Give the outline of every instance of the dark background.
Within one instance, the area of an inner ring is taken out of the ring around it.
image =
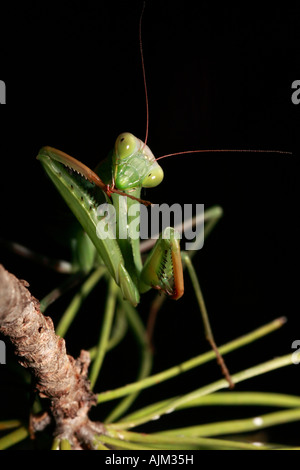
[[[146,192],[143,196],[155,203],[204,203],[207,208],[215,204],[223,206],[224,217],[195,259],[196,267],[206,300],[217,342],[222,344],[283,315],[289,318],[283,329],[260,341],[228,356],[227,362],[232,373],[291,351],[292,342],[300,338],[299,301],[299,217],[298,213],[299,187],[299,136],[300,106],[293,105],[291,83],[299,78],[299,43],[296,30],[299,17],[297,9],[274,7],[266,12],[254,7],[217,7],[210,2],[182,3],[149,1],[146,6],[142,30],[150,115],[148,144],[156,156],[192,149],[262,149],[291,151],[294,155],[258,154],[200,154],[178,156],[161,161],[166,175],[160,187]],[[120,132],[129,131],[144,140],[146,126],[145,97],[139,48],[138,25],[142,2],[88,2],[72,1],[46,6],[44,2],[27,2],[2,18],[0,79],[5,81],[7,89],[7,106],[1,106],[1,237],[20,242],[46,255],[66,258],[68,254],[52,236],[63,206],[35,157],[42,145],[50,145],[65,151],[92,167],[107,154]],[[186,295],[178,302],[168,301],[158,320],[154,339],[156,349],[154,370],[159,371],[208,349],[190,283],[186,277]],[[92,297],[67,337],[67,349],[74,355],[97,342],[105,293],[103,284]],[[0,259],[6,268],[30,282],[32,293],[39,299],[62,281],[63,277],[10,254],[2,245]],[[217,365],[211,363],[180,378],[144,392],[139,401],[140,405],[194,389],[220,377]],[[110,355],[104,369],[101,390],[116,387],[134,379],[137,353],[131,338]],[[264,390],[300,394],[298,365],[290,367],[239,385],[238,390]],[[224,412],[198,409],[186,417],[187,422],[240,416],[240,410]],[[56,323],[68,301],[69,297],[48,310]],[[140,311],[145,321],[152,293],[148,293],[141,301]],[[17,392],[17,381],[1,390],[14,397]],[[178,423],[176,415],[163,423],[154,423],[155,427]],[[272,430],[271,439],[283,441],[282,435]],[[185,422],[180,416],[180,427]]]

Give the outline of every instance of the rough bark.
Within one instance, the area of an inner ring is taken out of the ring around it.
[[[46,317],[40,312],[39,302],[29,293],[27,281],[19,280],[0,265],[0,330],[13,344],[19,363],[30,370],[33,375],[36,389],[42,398],[48,398],[50,402],[51,415],[55,423],[55,435],[60,439],[68,439],[73,448],[82,448],[91,447],[95,436],[103,431],[103,425],[89,420],[88,413],[92,405],[96,404],[96,395],[91,391],[87,375],[90,360],[88,351],[81,350],[80,356],[76,360],[66,353],[65,341],[55,334],[53,323],[50,317]],[[41,427],[41,420],[32,419],[35,430]],[[50,420],[46,418],[42,420],[46,425]]]

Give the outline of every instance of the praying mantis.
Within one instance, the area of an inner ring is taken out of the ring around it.
[[[128,298],[134,304],[138,303],[139,295],[140,295],[138,283],[133,281],[131,284],[130,280],[127,284],[128,277],[123,268],[119,268],[119,264],[120,256],[113,260],[114,267],[112,266],[110,255],[109,248],[108,249],[107,263],[106,265],[110,270],[115,278],[118,281],[122,280],[120,287],[124,296]],[[176,287],[177,292],[173,291],[171,293],[171,287],[164,282],[164,285],[161,285],[161,281],[157,282],[153,282],[152,278],[147,278],[150,271],[146,269],[144,273],[146,277],[146,287],[142,285],[142,289],[146,290],[151,287],[151,285],[161,290],[168,291],[173,296],[178,296],[182,291],[182,280],[178,282],[178,272],[180,272],[180,268],[177,272],[176,278],[178,287]],[[49,164],[53,169],[56,164],[58,169],[60,164],[64,162],[58,161],[58,158],[62,156],[61,152],[53,150],[48,148],[41,151],[38,157],[45,167],[46,170],[47,162],[51,161],[51,165]],[[88,249],[83,251],[85,255],[90,254],[90,260],[89,256],[81,257],[79,264],[82,263],[82,265],[86,270],[90,269],[93,265],[93,257],[95,254],[94,243],[90,244],[89,239],[82,235],[83,240],[82,245],[85,249],[88,245]],[[71,181],[68,188],[65,191],[66,197],[72,197],[72,194],[75,195],[71,187],[72,183]],[[210,221],[215,222],[220,216],[220,211],[219,214],[211,218]],[[176,262],[179,264],[181,261],[178,252],[175,256]],[[175,251],[179,249],[176,246],[176,241],[172,239],[172,245],[175,247]],[[118,195],[112,192],[112,201],[113,199],[117,200]],[[53,177],[57,179],[57,184],[60,179],[57,177],[58,173],[56,172]],[[66,179],[71,177],[67,171],[64,175]],[[137,242],[134,250],[137,254],[139,251],[137,247],[138,243]],[[112,185],[112,183],[108,178],[105,184]],[[126,258],[126,263],[131,258],[131,265],[133,256],[132,254],[130,258]],[[76,180],[76,184],[81,184],[75,179],[73,187],[75,187],[75,182]],[[141,267],[140,261],[133,262],[136,263]],[[68,163],[68,157],[62,157],[67,159],[64,161]],[[137,268],[134,265],[134,269],[130,268],[131,272],[132,271]],[[77,201],[77,206],[80,206],[80,201]],[[59,171],[63,172],[63,165]],[[95,242],[99,243],[98,236]],[[114,271],[114,268],[117,264],[117,270]],[[138,255],[136,255],[136,259],[140,258],[138,253]],[[95,230],[93,229],[94,236],[95,238]],[[89,207],[87,207],[87,211],[90,211]],[[129,199],[127,198],[128,203],[130,204]],[[136,274],[132,277],[138,277]],[[169,283],[169,279],[167,279],[167,283]],[[84,199],[84,192],[82,196]],[[125,262],[125,268],[127,272],[126,266]],[[121,276],[120,271],[122,271],[122,275]],[[79,199],[81,200],[81,194]],[[112,204],[115,204],[114,200]],[[104,181],[106,179],[103,177]],[[143,147],[143,144],[140,145]],[[51,169],[48,170],[51,172]],[[84,191],[84,188],[81,190]],[[112,173],[111,171],[110,177]],[[85,184],[84,179],[83,182]],[[145,265],[147,269],[147,265]],[[96,158],[95,161],[96,164]],[[91,254],[94,253],[94,255]]]
[[[152,249],[145,262],[142,262],[139,239],[132,239],[129,232],[125,239],[116,238],[109,236],[102,239],[97,232],[97,224],[99,220],[97,209],[103,201],[113,206],[116,212],[116,225],[122,232],[131,221],[139,224],[138,215],[132,216],[127,214],[136,202],[141,202],[141,189],[155,187],[163,181],[163,171],[147,144],[148,130],[148,103],[144,64],[141,42],[141,14],[140,21],[140,43],[146,99],[147,115],[146,135],[145,142],[127,132],[120,134],[117,138],[112,151],[104,162],[100,163],[94,172],[84,164],[65,153],[51,147],[42,148],[37,157],[42,164],[46,172],[65,201],[84,229],[75,243],[75,249],[78,253],[76,269],[88,272],[99,262],[104,264],[122,292],[123,297],[135,307],[139,302],[141,295],[153,288],[162,292],[177,301],[184,294],[184,286],[182,261],[187,267],[195,288],[205,328],[205,334],[215,352],[223,373],[232,389],[233,384],[226,366],[216,346],[210,325],[200,287],[193,268],[191,258],[187,252],[180,253],[179,236],[175,229],[167,228],[168,236],[163,233]],[[216,207],[208,211],[204,217],[206,224],[206,232],[209,232],[222,215],[222,208]],[[202,152],[194,150],[188,153]],[[73,173],[79,173],[80,177]]]
[[[42,164],[46,172],[65,201],[83,228],[75,242],[74,249],[78,252],[76,270],[88,272],[99,263],[104,264],[123,294],[123,298],[135,306],[139,303],[140,295],[153,288],[163,292],[175,300],[181,298],[184,292],[182,259],[187,266],[196,292],[205,329],[205,334],[216,354],[217,360],[230,387],[234,386],[227,368],[217,348],[210,325],[200,287],[189,254],[180,252],[179,233],[172,227],[166,228],[153,247],[145,262],[142,262],[139,238],[132,238],[127,228],[131,222],[139,227],[139,215],[130,215],[130,209],[138,202],[149,205],[148,201],[140,200],[141,189],[155,187],[163,181],[164,173],[147,144],[149,117],[147,90],[141,36],[141,26],[144,7],[143,8],[139,24],[140,48],[146,99],[147,118],[145,143],[127,131],[117,137],[114,147],[105,161],[99,164],[95,172],[73,157],[60,150],[50,147],[43,147],[39,152],[37,158]],[[126,237],[116,236],[108,231],[108,236],[103,237],[103,232],[99,234],[97,227],[99,219],[98,209],[104,193],[106,202],[112,204],[115,211],[118,234],[126,232]],[[204,218],[209,224],[209,232],[223,213],[217,206],[205,214]],[[202,152],[194,150],[188,153]]]
[[[271,159],[257,158],[247,160],[247,156],[236,157],[236,167],[233,172],[232,157],[227,157],[222,160],[210,155],[196,161],[193,156],[184,158],[164,160],[162,165],[166,177],[158,187],[165,188],[165,193],[163,197],[157,195],[156,190],[148,189],[142,196],[154,202],[163,202],[176,197],[184,195],[190,201],[208,201],[207,208],[219,202],[224,208],[224,219],[207,244],[207,249],[202,250],[197,256],[197,267],[195,258],[195,266],[199,271],[201,286],[203,285],[209,311],[214,314],[216,327],[222,331],[218,336],[218,340],[223,342],[228,335],[235,335],[234,329],[240,328],[239,333],[247,328],[246,321],[256,321],[257,316],[266,312],[280,310],[280,293],[285,293],[285,289],[276,288],[276,283],[269,292],[266,288],[266,283],[270,279],[278,278],[287,277],[287,270],[281,277],[275,260],[273,263],[273,255],[268,257],[265,252],[271,252],[273,234],[268,238],[268,243],[264,243],[264,229],[273,218],[267,216],[259,225],[256,218],[258,206],[256,204],[256,214],[247,204],[245,195],[247,189],[253,198],[253,188],[258,200],[261,196],[261,204],[265,216],[265,203],[270,207],[271,199],[275,200],[278,192],[271,189],[278,190],[280,186],[276,188],[276,173],[269,167],[264,180],[264,169],[265,161],[272,165]],[[18,205],[9,205],[15,220],[24,214],[23,235],[32,228],[34,228],[36,238],[41,245],[40,252],[51,255],[64,257],[64,254],[59,255],[53,248],[47,241],[47,232],[43,238],[43,223],[50,222],[47,205],[56,208],[56,204],[50,196],[50,190],[55,191],[54,187],[46,177],[40,163],[42,158],[51,159],[51,155],[47,156],[47,152],[52,152],[49,148],[40,152],[40,161],[34,161],[38,149],[45,144],[53,145],[77,157],[79,155],[80,160],[93,169],[98,161],[108,154],[105,146],[113,148],[115,137],[121,132],[128,129],[145,141],[144,134],[144,117],[139,111],[138,104],[134,106],[134,110],[143,126],[142,132],[128,120],[129,125],[121,126],[117,123],[115,128],[108,119],[104,124],[100,124],[100,119],[106,118],[107,112],[102,100],[101,94],[95,97],[96,107],[86,96],[88,85],[81,96],[81,108],[76,110],[71,106],[63,106],[68,102],[59,97],[53,107],[47,107],[48,90],[57,83],[63,94],[64,89],[61,85],[61,76],[71,72],[76,78],[76,71],[70,67],[57,67],[57,63],[51,57],[47,59],[43,58],[43,63],[40,69],[43,74],[35,74],[36,67],[31,68],[35,75],[39,75],[38,81],[42,84],[49,79],[49,86],[45,87],[45,95],[42,100],[38,95],[37,113],[31,113],[37,117],[33,126],[30,119],[21,119],[19,112],[14,115],[13,123],[19,118],[21,123],[20,128],[24,130],[24,138],[19,137],[19,141],[23,141],[21,146],[16,149],[10,145],[11,153],[7,152],[7,159],[12,161],[17,149],[22,158],[23,170],[19,168],[15,173],[11,172],[3,173],[3,179],[11,184],[8,190],[12,191],[12,183],[19,178],[19,183],[14,188],[18,197]],[[235,83],[234,68],[227,63],[228,57],[225,53],[227,67],[223,67],[224,77],[221,70],[222,60],[219,71],[215,72],[205,67],[204,59],[203,76],[200,72],[194,83],[198,80],[199,89],[204,89],[203,95],[209,95],[206,102],[198,92],[193,90],[192,100],[186,102],[186,107],[181,106],[183,102],[182,95],[186,98],[185,89],[191,87],[190,80],[180,86],[180,78],[174,79],[175,73],[170,69],[162,70],[154,57],[150,56],[150,70],[155,70],[160,81],[167,81],[170,90],[166,98],[162,90],[161,99],[162,116],[153,112],[153,106],[150,110],[151,124],[149,145],[155,156],[172,151],[189,148],[208,147],[219,146],[228,147],[236,147],[251,146],[260,148],[269,146],[279,148],[288,146],[287,142],[281,144],[275,140],[280,134],[277,129],[273,130],[274,140],[266,136],[265,143],[261,144],[255,140],[255,122],[266,131],[266,126],[271,122],[266,113],[255,119],[253,136],[249,140],[241,138],[238,131],[247,126],[238,115],[241,125],[238,127],[232,118],[232,114],[240,115],[230,103],[230,91],[223,82],[221,91],[216,93],[213,79],[223,81],[225,77]],[[142,309],[154,298],[165,299],[168,306],[160,317],[160,328],[156,329],[157,337],[157,359],[169,359],[173,365],[176,360],[176,354],[180,356],[178,363],[185,355],[188,359],[190,354],[189,346],[199,349],[206,346],[201,328],[195,328],[195,317],[199,316],[198,310],[194,305],[194,297],[189,298],[190,279],[186,278],[185,292],[179,301],[169,300],[172,295],[162,293],[159,297],[154,291],[143,294],[138,293],[141,298],[141,302],[138,306],[137,310],[143,322]],[[112,279],[107,286],[103,281],[96,286],[93,297],[95,301],[94,306],[89,303],[85,304],[76,321],[84,325],[84,329],[80,332],[80,346],[87,348],[94,345],[94,336],[98,325],[104,325],[106,320],[104,306],[105,297],[110,297],[110,285],[115,282],[104,264],[106,280],[110,275]],[[82,269],[90,277],[99,259],[93,243],[89,243],[83,229],[78,240],[77,251],[73,245],[76,261],[71,269]],[[129,348],[122,357],[122,343],[120,348],[116,348],[115,352],[121,363],[108,370],[109,380],[115,380],[118,384],[122,381],[121,370],[125,360],[125,371],[129,362],[136,366],[136,350],[131,355]],[[39,276],[40,292],[34,295],[39,299],[53,286],[59,285],[62,277],[60,274],[55,274],[55,279],[53,283],[53,273],[49,274],[50,278],[46,279],[47,271],[34,269],[34,273]],[[108,88],[104,86],[101,92],[107,96],[111,94],[113,97],[109,107],[117,115],[123,112],[125,121],[128,117],[127,112],[128,108],[114,91],[114,86],[107,92]],[[117,195],[99,191],[83,178],[75,175],[75,184],[82,184],[89,191],[98,193],[102,200],[113,206],[113,198],[117,199]],[[203,25],[199,27],[194,23],[190,29],[194,29],[200,37],[202,49],[197,47],[193,41],[187,41],[186,50],[190,44],[195,51],[208,50],[211,42],[211,37],[207,36],[207,41],[203,41]],[[274,307],[272,311],[272,305],[264,306],[256,295],[255,285],[259,285],[263,281],[263,291],[269,305],[275,297],[278,304],[273,300]],[[188,111],[191,105],[195,107],[200,117],[195,126],[189,126]],[[210,106],[220,101],[220,96],[227,96],[227,106],[223,106],[223,114]],[[191,75],[196,75],[192,64],[191,69],[175,62],[183,70],[188,80]],[[43,212],[37,214],[33,223],[29,222],[39,204],[36,200],[43,202]],[[20,276],[29,281],[34,288],[36,286],[34,278],[27,277],[28,265],[25,265],[24,272]],[[206,380],[206,376],[199,371],[193,381],[197,385]],[[166,351],[165,355],[160,353],[159,346],[159,329],[163,336],[163,346]],[[53,317],[55,324],[59,326],[60,321],[56,316],[60,308],[60,302],[53,310]],[[281,234],[277,217],[274,217],[274,233]],[[206,128],[215,129],[215,133],[208,134],[212,141],[205,139],[205,132]],[[108,129],[114,129],[115,134],[112,139],[105,137]],[[72,36],[68,33],[60,41],[59,47]],[[252,255],[254,251],[253,246],[262,246],[256,257]],[[136,95],[132,94],[131,101],[136,103],[136,97],[144,97],[138,91]],[[203,116],[207,117],[208,124],[202,133]],[[252,232],[248,229],[253,220],[258,229]],[[139,67],[129,70],[132,76],[138,75]],[[31,204],[27,197],[30,190],[35,193]],[[25,134],[32,137],[32,150],[28,144]],[[177,173],[177,178],[169,179],[169,170]],[[105,388],[105,369],[101,378],[101,387]],[[83,255],[91,254],[91,258],[83,256],[81,248],[88,245],[88,251],[83,250]],[[112,52],[113,61],[118,63],[118,54]],[[210,54],[216,64],[220,62],[220,58]],[[146,66],[148,70],[148,51],[145,47]],[[40,35],[40,42],[46,37],[50,38],[51,34]],[[164,38],[156,39],[160,45],[164,46]],[[158,95],[152,91],[149,101],[152,107],[153,95]],[[230,371],[235,372],[236,366],[229,363]],[[287,306],[281,309],[280,314],[285,313],[289,310]],[[171,98],[177,113],[172,114]],[[130,380],[130,375],[126,371],[125,384]],[[243,70],[237,53],[237,60],[238,68]],[[89,70],[84,72],[88,81],[91,74]],[[261,184],[256,184],[257,180],[254,171],[254,166]],[[179,44],[178,38],[175,37],[174,50]],[[74,297],[78,296],[83,290],[80,286]],[[118,294],[123,295],[122,287],[117,287]],[[221,374],[215,365],[217,380]],[[173,390],[171,395],[181,393],[179,389]],[[244,25],[244,21],[239,22],[245,31],[249,31]],[[212,84],[205,88],[205,82],[210,83],[208,79],[212,79]],[[112,185],[112,182],[101,175],[106,183]],[[251,351],[247,353],[253,362],[255,362]],[[99,42],[95,41],[95,50],[99,50]],[[68,297],[61,299],[63,308]],[[253,184],[247,186],[247,175]],[[117,300],[117,309],[124,305]],[[163,27],[167,16],[165,15],[161,21]],[[246,98],[241,106],[248,107]],[[166,56],[165,51],[162,47],[161,57]],[[178,55],[179,61],[183,54],[179,49]],[[223,138],[227,132],[229,144]],[[58,156],[60,152],[53,151],[53,157]],[[113,321],[118,323],[118,311]],[[123,352],[129,343],[123,342]],[[196,135],[194,141],[189,140],[192,134]],[[37,250],[38,244],[34,246],[34,238],[30,242]],[[228,21],[223,21],[224,25],[229,29]],[[266,108],[265,102],[262,98],[262,108]],[[125,196],[124,200],[130,205],[130,200]],[[97,115],[94,108],[102,109]],[[59,132],[64,133],[64,139],[60,138]],[[246,41],[236,41],[244,46]],[[87,98],[88,105],[85,109],[84,102]],[[225,126],[226,122],[230,123],[231,129]],[[66,342],[70,349],[69,335]],[[115,80],[122,81],[122,77],[118,76]],[[130,301],[125,299],[124,303],[130,305]],[[115,44],[118,53],[120,44]],[[131,46],[127,55],[131,55],[132,47]],[[111,383],[107,383],[106,387],[112,388]],[[233,26],[232,30],[237,37],[236,30]],[[111,67],[103,61],[109,71]],[[188,121],[186,126],[180,119]],[[59,162],[53,159],[59,169]],[[228,73],[228,69],[233,69],[232,74]],[[235,176],[237,184],[232,184]],[[123,286],[124,293],[127,294],[127,289]],[[286,301],[290,302],[290,295],[288,295]],[[76,63],[82,64],[79,59],[78,63],[76,53]],[[183,255],[183,268],[186,263]],[[150,80],[149,91],[153,85]],[[217,144],[219,134],[221,143]],[[263,183],[266,191],[262,193]],[[3,202],[7,200],[7,196],[2,198]],[[122,44],[128,41],[122,38]],[[15,159],[11,167],[15,168]],[[71,195],[72,193],[71,183],[69,188]],[[249,295],[245,301],[245,292]],[[245,191],[238,191],[243,186]],[[216,298],[219,304],[216,309]],[[238,92],[236,96],[244,96]],[[68,177],[72,175],[66,170]],[[263,195],[271,197],[263,199]],[[25,219],[25,211],[29,219]],[[209,221],[217,221],[216,217]],[[19,220],[17,229],[21,227]],[[164,330],[164,322],[168,324]],[[83,143],[80,148],[80,138]],[[241,296],[236,300],[236,294]],[[137,82],[142,81],[138,76]],[[180,24],[176,31],[180,31]],[[228,195],[232,196],[228,202]],[[55,225],[56,230],[61,227]],[[78,89],[79,79],[76,83]],[[91,111],[89,115],[85,110]],[[217,42],[222,45],[222,40]],[[28,123],[27,128],[23,123]],[[31,177],[35,172],[35,178]],[[194,193],[197,186],[197,194]],[[19,204],[23,200],[25,204]],[[176,314],[180,309],[180,315]],[[95,357],[91,355],[93,362]],[[125,79],[128,74],[124,73]],[[45,29],[49,32],[51,28]],[[91,263],[93,258],[95,264]],[[74,50],[78,48],[74,45]],[[175,127],[175,131],[170,130]],[[210,164],[213,159],[214,164]],[[264,269],[264,265],[269,267]],[[177,337],[175,338],[175,328]],[[123,67],[119,68],[124,71]],[[172,34],[168,35],[172,38]],[[273,296],[273,292],[277,294]]]
[[[117,233],[124,232],[129,223],[135,222],[139,225],[139,215],[131,216],[130,210],[137,201],[144,203],[140,198],[141,187],[154,187],[163,181],[163,171],[148,146],[128,132],[118,136],[113,150],[106,161],[101,165],[95,173],[79,161],[59,150],[49,147],[42,148],[37,157],[65,201],[84,229],[84,233],[79,233],[74,249],[80,251],[78,269],[82,271],[90,271],[96,263],[103,263],[120,288],[125,299],[135,306],[139,303],[140,295],[152,287],[165,293],[177,301],[184,294],[183,270],[181,256],[190,267],[192,280],[195,275],[188,254],[180,255],[179,234],[174,228],[167,228],[157,241],[144,264],[142,263],[139,239],[130,237],[130,231],[126,231],[126,238],[117,238],[110,232],[102,239],[103,233],[97,233],[99,194],[91,192],[93,188],[86,186],[91,183],[104,192],[116,211],[116,224],[119,229]],[[207,338],[214,347],[223,372],[232,388],[233,384],[225,364],[215,344],[199,286],[194,278],[200,302]],[[214,224],[221,214],[218,207],[206,214],[206,220]],[[74,172],[86,179],[87,183],[77,178]],[[71,175],[66,167],[72,170]],[[99,257],[95,260],[96,252]]]

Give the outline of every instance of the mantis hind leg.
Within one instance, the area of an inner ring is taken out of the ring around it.
[[[211,347],[216,355],[217,362],[219,365],[224,376],[228,382],[230,388],[234,388],[234,384],[231,378],[231,376],[223,358],[219,351],[214,338],[207,311],[203,296],[196,272],[192,263],[191,258],[186,252],[182,252],[183,261],[187,269],[192,282],[197,300],[201,314],[204,326],[205,336]]]
[[[196,272],[192,263],[192,258],[198,250],[194,250],[189,253],[183,251],[181,254],[184,264],[187,269],[192,282],[199,307],[204,325],[205,335],[206,338],[210,344],[216,355],[217,361],[221,368],[223,374],[229,384],[230,388],[234,388],[234,384],[232,380],[228,369],[222,356],[221,355],[215,342],[206,307],[201,289]],[[204,228],[204,239],[206,239],[213,229],[223,214],[222,208],[218,206],[214,206],[206,211],[204,215],[204,219],[205,223]]]

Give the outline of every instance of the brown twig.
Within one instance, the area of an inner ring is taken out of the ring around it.
[[[92,448],[95,434],[101,434],[104,429],[102,423],[92,422],[88,417],[88,413],[92,405],[96,404],[96,395],[91,391],[87,375],[90,359],[88,351],[81,350],[80,356],[76,360],[66,353],[65,341],[55,334],[53,323],[50,317],[46,317],[40,312],[39,303],[29,292],[27,282],[18,279],[0,264],[0,330],[10,341],[13,345],[20,364],[25,367],[30,369],[35,382],[35,387],[41,398],[49,398],[51,414],[55,424],[55,436],[59,439],[66,439],[70,442],[73,449],[86,448]],[[31,421],[34,429],[35,419]],[[47,418],[44,423],[49,424]]]

